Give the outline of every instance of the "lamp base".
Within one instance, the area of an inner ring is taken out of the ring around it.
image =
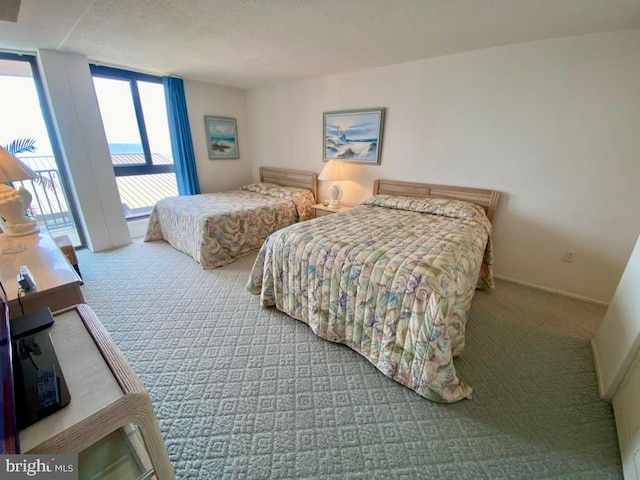
[[[25,223],[7,225],[6,222],[3,227],[5,231],[7,236],[12,237],[23,236],[32,234],[38,232],[39,230],[37,223],[35,221],[23,222]]]
[[[336,184],[332,184],[329,188],[329,202],[328,207],[330,208],[337,209],[340,205],[340,200],[343,195],[343,191],[340,186]]]
[[[26,209],[23,198],[31,199],[31,195],[25,195],[6,185],[0,183],[0,216],[3,220],[2,228],[8,236],[20,236],[32,234],[38,231],[37,223],[24,215]]]

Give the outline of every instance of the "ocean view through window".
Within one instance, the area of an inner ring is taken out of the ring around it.
[[[100,66],[91,65],[93,80],[125,217],[131,219],[147,216],[157,201],[163,198],[178,195],[164,95],[164,88],[159,77]]]

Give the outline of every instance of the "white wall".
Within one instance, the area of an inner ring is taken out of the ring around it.
[[[185,92],[195,153],[200,186],[202,193],[217,192],[237,188],[252,181],[251,160],[247,116],[246,91],[195,81],[185,80]],[[208,157],[204,120],[204,115],[231,117],[236,118],[240,159],[211,160]]]
[[[638,240],[602,322],[592,344],[598,377],[598,381],[601,397],[608,401],[612,399],[633,360],[637,355],[640,348],[640,236]]]
[[[608,401],[612,400],[625,479],[640,479],[640,394],[640,294],[640,237],[639,237],[604,319],[592,343],[601,397]]]
[[[370,194],[373,179],[380,178],[492,188],[502,192],[494,224],[495,270],[498,275],[592,299],[609,302],[640,231],[640,87],[640,30],[578,36],[507,46],[316,79],[294,82],[249,91],[248,106],[253,174],[262,165],[322,170],[322,115],[323,111],[371,107],[387,107],[381,166],[348,165],[355,182],[345,186],[344,204],[355,204]],[[561,262],[565,250],[578,251],[573,263]],[[323,185],[320,196],[327,196]]]
[[[624,480],[640,480],[640,410],[638,406],[640,402],[640,354],[634,361],[613,399],[613,406],[620,451],[623,467]]]

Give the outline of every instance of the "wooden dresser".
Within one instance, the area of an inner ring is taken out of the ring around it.
[[[84,298],[80,288],[82,281],[54,240],[46,230],[41,229],[38,233],[28,235],[12,237],[4,233],[0,235],[0,280],[7,294],[11,318],[35,311],[47,306],[53,311],[84,302]],[[32,274],[36,284],[35,289],[27,292],[20,292],[17,280],[21,265],[26,265]]]

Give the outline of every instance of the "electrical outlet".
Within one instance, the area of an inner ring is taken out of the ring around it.
[[[563,260],[565,262],[572,263],[577,253],[576,251],[571,250],[567,250],[564,255]]]

